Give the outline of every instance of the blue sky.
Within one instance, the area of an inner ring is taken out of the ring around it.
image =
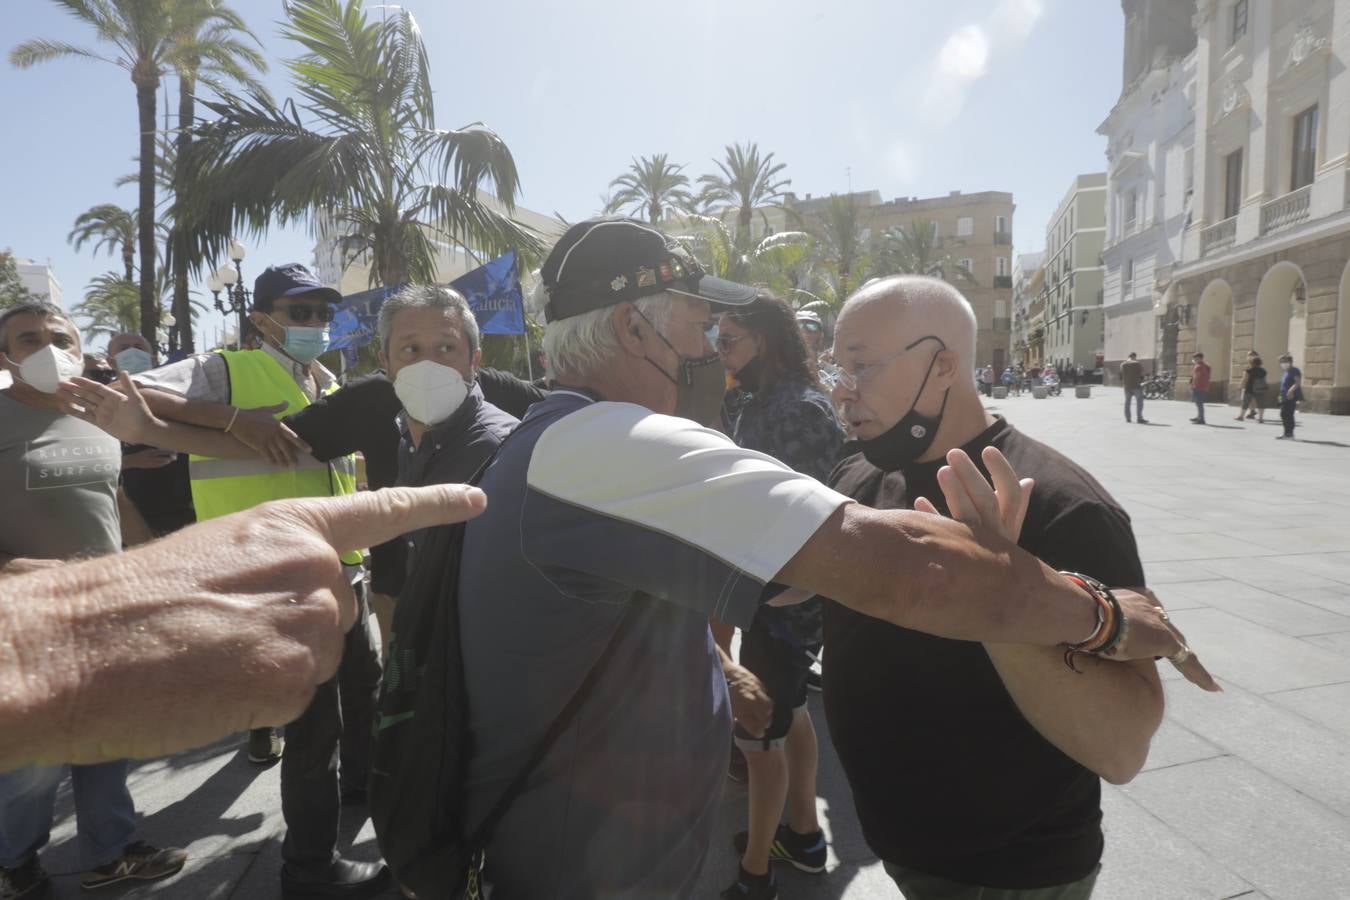
[[[678,6],[641,0],[497,1],[403,0],[421,24],[432,62],[439,126],[454,127],[481,119],[506,138],[522,175],[524,205],[575,220],[595,212],[608,183],[634,156],[666,151],[694,177],[731,141],[753,141],[777,155],[798,194],[876,188],[886,197],[1000,189],[1015,194],[1014,239],[1018,253],[1041,249],[1046,222],[1077,174],[1104,168],[1104,139],[1094,133],[1121,91],[1122,17],[1116,4],[1075,0],[690,0]],[[117,259],[72,251],[65,238],[77,214],[99,202],[135,205],[134,187],[114,188],[114,179],[133,170],[137,146],[134,90],[126,73],[109,65],[70,59],[21,71],[0,62],[0,91],[9,125],[0,149],[6,181],[0,208],[0,247],[53,264],[69,305],[78,302],[90,277],[119,266]],[[3,50],[34,36],[94,46],[92,32],[44,0],[26,0],[8,11]],[[295,46],[278,35],[281,0],[228,0],[252,24],[273,64],[267,82],[278,98],[292,94],[281,60],[295,54]],[[270,261],[309,260],[312,241],[303,229],[277,230],[249,241],[246,278]]]

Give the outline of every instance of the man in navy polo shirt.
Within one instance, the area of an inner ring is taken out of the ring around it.
[[[748,304],[757,291],[708,276],[680,245],[646,224],[626,219],[597,219],[573,225],[553,249],[540,272],[547,294],[545,346],[556,389],[530,410],[483,477],[489,507],[466,531],[458,592],[472,747],[466,780],[466,834],[487,816],[596,661],[623,618],[627,626],[585,701],[504,815],[488,848],[488,877],[506,897],[691,897],[708,847],[731,738],[729,695],[707,617],[747,627],[759,603],[791,586],[909,628],[953,638],[1053,645],[1082,642],[1100,630],[1096,600],[989,529],[974,532],[946,518],[903,511],[873,511],[697,423],[717,420],[725,377],[712,343],[714,307]],[[1130,638],[1116,658],[1177,654],[1182,639],[1147,597],[1119,591]],[[732,887],[730,896],[776,897],[770,873]],[[1021,503],[1015,478],[987,496],[988,503]]]

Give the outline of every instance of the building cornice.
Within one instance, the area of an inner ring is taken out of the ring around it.
[[[1171,281],[1176,282],[1293,248],[1301,244],[1336,236],[1344,232],[1350,234],[1350,209],[1298,229],[1282,232],[1270,238],[1259,239],[1234,248],[1224,253],[1188,264],[1177,264]]]

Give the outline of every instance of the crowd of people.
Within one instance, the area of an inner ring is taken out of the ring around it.
[[[282,891],[286,895],[368,897],[405,873],[339,855],[339,819],[366,814],[373,747],[392,724],[378,712],[381,683],[420,671],[391,622],[414,584],[455,605],[469,750],[453,799],[464,835],[492,821],[483,874],[502,898],[692,897],[709,850],[723,783],[742,757],[748,781],[747,829],[734,837],[740,869],[724,898],[776,898],[775,862],[824,872],[829,852],[816,801],[817,737],[806,699],[813,663],[823,659],[823,708],[867,841],[908,899],[1090,897],[1103,853],[1100,782],[1126,783],[1141,769],[1164,706],[1155,660],[1165,658],[1201,689],[1219,689],[1146,586],[1128,515],[1087,471],[984,408],[974,371],[976,322],[968,302],[944,281],[904,275],[870,282],[849,299],[833,325],[762,290],[709,276],[681,244],[642,222],[606,217],[571,226],[540,270],[548,378],[533,383],[482,366],[478,325],[466,300],[450,288],[411,285],[384,302],[378,318],[381,373],[342,384],[319,362],[339,295],[298,264],[272,265],[257,278],[250,317],[261,343],[158,365],[155,348],[133,335],[117,336],[99,364],[84,365],[79,331],[59,307],[30,302],[0,313],[0,362],[16,379],[0,396],[0,682],[22,686],[0,697],[0,898],[36,897],[49,881],[38,858],[52,824],[56,787],[70,763],[86,887],[173,875],[187,855],[137,840],[125,759],[188,748],[245,729],[248,760],[281,767]],[[445,565],[442,525],[465,520],[457,566]],[[419,895],[450,896],[451,882]]]

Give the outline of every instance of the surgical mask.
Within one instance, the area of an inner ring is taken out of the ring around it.
[[[129,347],[116,354],[113,358],[116,368],[131,375],[139,374],[153,368],[153,359],[151,354],[137,347]]]
[[[328,327],[282,325],[269,315],[267,316],[272,322],[283,328],[284,336],[280,347],[287,355],[301,363],[310,363],[327,350],[330,340]]]
[[[717,352],[701,357],[684,357],[653,324],[653,329],[662,342],[678,355],[679,361],[676,375],[672,376],[648,357],[647,362],[676,384],[677,391],[675,416],[686,418],[706,427],[718,428],[720,424],[722,405],[726,389],[726,369]]]
[[[1281,370],[1287,370],[1292,367],[1292,363],[1286,361],[1280,363]]]
[[[919,412],[916,408],[921,399],[939,354],[946,349],[945,344],[934,336],[927,336],[913,343],[906,350],[911,349],[926,340],[937,340],[941,347],[934,355],[909,411],[891,428],[877,437],[869,440],[859,440],[861,451],[869,463],[884,471],[895,471],[916,461],[925,454],[932,445],[937,435],[949,397],[950,389],[944,393],[942,405],[936,415],[929,416]]]
[[[431,360],[423,360],[400,369],[394,381],[394,390],[408,415],[422,425],[433,426],[447,420],[462,405],[468,394],[469,388],[458,370]]]
[[[49,394],[56,394],[61,382],[80,376],[83,371],[83,361],[52,345],[48,345],[26,357],[19,365],[19,378],[38,391]]]

